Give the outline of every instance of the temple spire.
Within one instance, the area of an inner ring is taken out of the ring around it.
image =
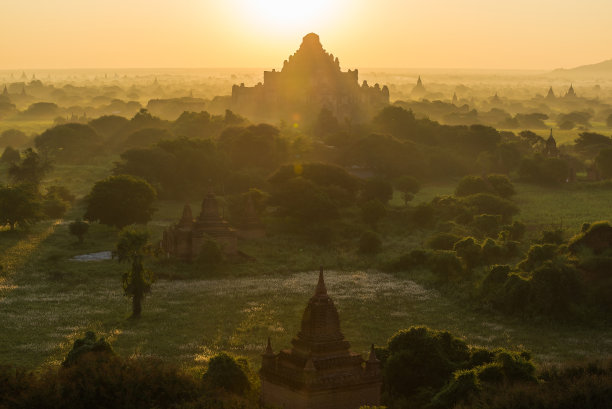
[[[322,265],[320,268],[318,283],[316,288],[315,295],[327,295],[327,292],[324,280],[323,269]]]
[[[268,336],[267,340],[267,344],[265,352],[266,355],[273,355],[273,349],[272,349],[270,337]]]
[[[369,355],[368,362],[372,363],[376,363],[379,362],[375,352],[374,344],[371,344],[371,347]]]

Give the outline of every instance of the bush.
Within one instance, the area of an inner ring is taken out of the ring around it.
[[[431,249],[438,250],[453,250],[455,244],[461,239],[459,236],[450,233],[440,232],[442,233],[437,233],[430,237],[428,239],[425,244],[426,247]]]
[[[0,158],[0,162],[10,164],[17,162],[20,160],[20,155],[18,150],[11,147],[12,146],[7,146],[4,150],[3,154]]]
[[[581,302],[582,284],[575,269],[569,265],[561,264],[553,264],[549,262],[534,270],[531,281],[531,294],[532,298],[530,307],[534,312],[561,317],[568,317],[571,312],[571,305]]]
[[[81,243],[83,242],[85,234],[88,234],[87,233],[89,229],[89,223],[86,222],[79,219],[78,219],[73,222],[69,224],[69,230],[70,234],[76,236]]]
[[[373,228],[375,228],[377,224],[380,220],[386,216],[387,212],[385,207],[383,203],[377,199],[373,199],[368,201],[361,206],[361,215],[364,222]]]
[[[480,193],[462,198],[462,202],[469,208],[471,209],[474,215],[482,214],[499,215],[502,217],[502,221],[509,223],[513,216],[519,213],[518,207],[510,201],[497,196],[485,193]]]
[[[74,341],[72,349],[68,354],[62,364],[63,367],[69,367],[78,363],[81,358],[87,354],[95,354],[105,356],[109,356],[114,355],[114,351],[108,342],[102,337],[96,339],[95,333],[91,331],[88,331],[83,338],[78,339]]]
[[[475,216],[472,222],[472,226],[485,237],[497,237],[501,227],[501,215],[482,214]]]
[[[401,256],[390,265],[391,269],[403,271],[408,271],[417,268],[425,266],[427,264],[430,254],[427,250],[415,249],[409,253]]]
[[[389,356],[384,365],[384,391],[394,399],[401,398],[409,399],[420,407],[424,407],[435,393],[436,389],[441,388],[451,377],[453,372],[464,367],[469,360],[469,352],[466,343],[447,332],[436,331],[423,327],[414,327],[399,331],[390,338],[388,345]]]
[[[359,243],[359,252],[365,254],[374,254],[380,252],[382,245],[382,241],[380,237],[377,233],[370,231],[366,231],[361,235]]]
[[[460,197],[468,196],[479,193],[493,193],[492,187],[484,180],[480,177],[474,176],[464,176],[459,182],[454,192],[455,196]]]
[[[501,261],[504,257],[504,248],[498,245],[495,241],[491,239],[486,239],[482,245],[481,249],[482,255],[482,259],[483,263],[487,265],[491,265]]]
[[[433,226],[435,223],[435,211],[433,207],[429,204],[425,203],[421,203],[415,207],[412,216],[412,221],[415,226],[419,228],[425,228]]]
[[[363,190],[363,199],[366,201],[374,200],[378,200],[384,204],[388,203],[388,201],[392,198],[393,194],[393,186],[387,180],[378,178],[373,178],[375,179],[370,179],[365,182]]]
[[[250,389],[250,383],[244,371],[232,357],[224,353],[220,353],[209,360],[207,372],[203,376],[203,380],[211,387],[217,389],[223,389],[230,392],[242,395]]]
[[[531,246],[527,254],[527,257],[519,263],[518,267],[525,271],[532,271],[537,268],[543,264],[547,261],[553,260],[557,255],[557,251],[558,247],[556,245],[548,244],[541,245],[535,245]]]
[[[489,184],[492,188],[494,192],[498,195],[503,198],[508,198],[516,194],[515,188],[508,178],[508,177],[504,175],[493,174],[487,176],[486,179]]]
[[[459,277],[463,270],[461,263],[455,252],[449,251],[436,251],[428,258],[428,264],[432,272],[442,280],[447,280],[453,277]]]
[[[472,237],[467,237],[455,243],[454,248],[457,255],[463,262],[465,266],[468,271],[480,264],[481,260],[481,248]]]
[[[546,230],[542,231],[542,237],[540,241],[540,243],[545,244],[550,244],[559,245],[563,243],[564,242],[563,231],[558,229],[550,231]]]

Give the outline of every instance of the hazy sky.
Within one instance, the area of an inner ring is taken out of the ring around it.
[[[249,67],[280,68],[284,59],[296,50],[305,34],[312,31],[318,33],[325,48],[340,58],[342,69],[361,67],[494,68],[511,68],[549,69],[594,63],[612,58],[612,0],[303,0],[0,0],[0,69],[127,67]]]

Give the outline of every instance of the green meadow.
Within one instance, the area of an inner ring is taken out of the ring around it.
[[[113,250],[117,231],[100,225],[92,225],[84,243],[80,244],[68,232],[68,222],[82,215],[82,208],[76,206],[62,221],[42,222],[25,231],[0,231],[0,323],[0,363],[12,363],[33,368],[60,363],[75,341],[89,329],[105,336],[121,356],[155,356],[192,368],[203,367],[210,356],[222,350],[245,357],[257,368],[266,339],[270,336],[275,349],[290,347],[291,338],[298,332],[302,313],[316,285],[318,265],[325,266],[327,287],[339,310],[343,331],[355,351],[365,353],[371,343],[382,345],[397,330],[415,325],[450,331],[475,346],[519,348],[532,351],[537,362],[580,361],[590,358],[612,355],[612,330],[594,319],[580,324],[556,323],[547,319],[527,321],[477,308],[460,286],[453,292],[436,290],[430,273],[423,271],[382,273],[374,269],[384,259],[421,245],[427,236],[426,232],[402,233],[401,226],[382,226],[393,233],[386,236],[381,255],[368,257],[355,254],[356,243],[344,242],[325,247],[308,244],[298,237],[272,235],[268,238],[239,243],[240,249],[256,260],[230,263],[214,272],[195,265],[151,261],[148,266],[158,277],[146,299],[141,320],[130,320],[130,300],[123,295],[121,276],[128,267],[113,260],[83,262],[71,260],[74,256]],[[612,199],[612,190],[600,187],[547,189],[535,186],[516,184],[518,193],[514,199],[522,210],[518,219],[526,223],[533,234],[541,229],[562,227],[568,236],[574,234],[584,222],[611,218],[609,204]],[[164,227],[174,222],[180,214],[183,203],[162,201],[157,204],[158,211],[148,226],[153,242],[159,240]],[[453,193],[454,185],[425,186],[412,203],[429,200],[436,195]],[[90,177],[95,180],[107,170],[91,165]],[[71,170],[60,168],[53,173],[69,175]],[[199,214],[199,203],[191,203],[195,214]],[[392,204],[401,205],[397,196]],[[74,180],[76,186],[84,180]]]

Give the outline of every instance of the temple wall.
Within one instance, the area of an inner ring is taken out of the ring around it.
[[[262,400],[265,404],[277,406],[282,409],[357,409],[361,406],[368,405],[375,406],[380,404],[380,396],[381,384],[380,382],[363,385],[348,386],[332,390],[320,391],[313,391],[295,390],[283,385],[274,384],[262,378]]]

